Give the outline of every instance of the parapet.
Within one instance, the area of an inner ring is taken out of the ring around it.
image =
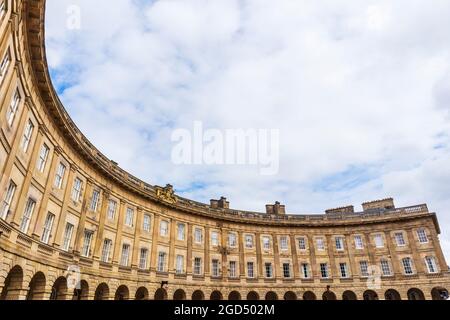
[[[275,204],[267,204],[266,207],[266,212],[267,214],[282,215],[286,214],[285,207],[285,205],[281,205],[280,202],[276,201]]]
[[[368,211],[374,209],[395,209],[394,201],[393,198],[388,198],[384,199],[367,202],[362,203],[363,211]]]

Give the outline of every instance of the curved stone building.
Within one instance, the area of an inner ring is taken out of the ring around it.
[[[439,299],[450,286],[450,274],[438,240],[440,231],[436,215],[423,204],[404,208],[395,208],[392,198],[363,203],[363,211],[355,212],[352,206],[328,210],[322,215],[288,215],[280,203],[266,206],[266,213],[250,212],[230,209],[228,201],[224,198],[204,204],[177,196],[170,185],[163,187],[149,185],[126,172],[99,152],[76,127],[59,100],[50,79],[45,53],[44,36],[45,0],[0,0],[0,285],[1,299],[303,299]]]

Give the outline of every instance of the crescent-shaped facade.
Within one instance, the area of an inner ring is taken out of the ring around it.
[[[229,202],[224,198],[204,204],[177,196],[170,185],[163,187],[150,185],[127,173],[99,152],[80,132],[63,107],[51,82],[45,55],[44,30],[45,0],[0,0],[0,299],[296,299],[441,299],[450,287],[450,275],[438,238],[440,231],[435,212],[429,212],[425,204],[396,209],[392,198],[364,203],[362,211],[356,212],[352,206],[328,210],[320,215],[286,215],[284,206],[279,203],[268,205],[263,213],[230,209]]]

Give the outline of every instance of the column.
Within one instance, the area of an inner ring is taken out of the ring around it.
[[[176,231],[176,226],[177,224],[174,219],[170,219],[170,239],[168,263],[168,271],[176,269],[175,268],[174,264],[175,258],[175,251]]]
[[[152,248],[150,258],[151,256],[150,263],[150,270],[152,271],[156,271],[157,269],[157,253],[158,233],[160,221],[159,220],[159,215],[155,214],[154,217],[154,221],[152,235]]]
[[[192,225],[189,223],[187,223],[186,226],[188,232],[187,235],[187,249],[186,268],[186,273],[189,275],[193,274],[192,273]]]
[[[238,236],[239,260],[239,274],[240,278],[245,278],[245,260],[244,247],[244,243],[242,231],[238,231]]]
[[[264,277],[263,270],[262,251],[261,250],[261,237],[260,233],[255,233],[256,254],[257,258],[257,274],[258,278],[262,278]]]
[[[274,278],[277,278],[282,277],[282,273],[280,273],[280,261],[279,254],[278,239],[276,234],[272,234],[273,243],[274,261]]]
[[[293,262],[293,278],[296,279],[300,279],[299,268],[297,253],[297,246],[295,236],[296,235],[292,234],[290,236],[290,241],[291,251]]]
[[[209,226],[205,226],[205,233],[204,250],[205,248],[204,257],[204,272],[205,276],[209,276],[210,272],[210,230]]]
[[[228,232],[223,230],[223,228],[221,228],[221,237],[222,255],[222,281],[225,282],[227,281],[228,275],[228,267],[227,263],[228,263],[227,255],[226,251],[228,250],[228,242],[227,240]]]

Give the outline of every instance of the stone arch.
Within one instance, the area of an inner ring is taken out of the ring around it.
[[[315,294],[313,294],[315,293],[311,291],[308,291],[304,292],[303,296],[303,300],[317,300],[317,298]]]
[[[128,300],[129,298],[129,290],[127,286],[126,285],[122,285],[118,287],[115,293],[114,301],[115,300]]]
[[[88,300],[89,296],[89,286],[87,281],[85,280],[81,280],[79,283],[79,287],[75,288],[74,291],[72,300]]]
[[[200,290],[197,290],[192,293],[192,300],[204,300],[205,298],[205,297],[204,293]]]
[[[166,300],[168,299],[168,295],[166,290],[163,288],[158,288],[155,293],[154,296],[154,300]]]
[[[148,300],[149,296],[149,293],[147,288],[143,286],[138,288],[135,294],[135,300]]]
[[[449,296],[449,294],[448,290],[442,287],[436,287],[431,290],[432,301],[433,300],[447,300]]]
[[[249,291],[251,292],[248,292],[247,296],[247,300],[259,300],[259,295],[258,293],[254,291]]]
[[[267,292],[265,296],[265,300],[278,300],[278,296],[274,291],[270,291],[268,292]]]
[[[349,290],[347,290],[343,292],[342,297],[343,300],[357,300],[357,296],[356,295],[353,291]]]
[[[30,281],[29,286],[27,297],[26,299],[29,300],[42,300],[45,298],[46,288],[46,278],[43,272],[36,272]]]
[[[182,289],[178,289],[174,292],[173,299],[174,300],[186,300],[186,294],[184,290]]]
[[[420,289],[416,288],[412,288],[408,290],[407,294],[408,300],[425,300],[424,294]]]
[[[105,283],[100,283],[102,284],[98,285],[96,291],[95,290],[94,300],[109,300],[109,288],[107,284]]]
[[[295,292],[291,291],[287,291],[284,295],[284,300],[297,300],[297,296]]]
[[[332,291],[328,290],[324,292],[322,296],[322,300],[337,300],[336,294]]]
[[[223,300],[223,296],[221,292],[217,290],[216,290],[212,292],[210,296],[210,300]]]
[[[228,296],[228,300],[241,300],[241,294],[237,291],[231,291]]]
[[[68,291],[67,284],[67,280],[65,277],[61,276],[62,277],[57,278],[54,283],[52,287],[51,292],[50,300],[66,300],[67,298]]]
[[[388,289],[385,293],[385,300],[401,300],[401,298],[400,294],[397,290],[393,289]]]
[[[4,286],[0,295],[0,300],[18,300],[23,293],[23,283],[24,275],[22,267],[16,264],[9,272],[5,280]]]
[[[378,295],[375,291],[371,290],[366,290],[363,294],[363,299],[366,300],[379,300]]]

